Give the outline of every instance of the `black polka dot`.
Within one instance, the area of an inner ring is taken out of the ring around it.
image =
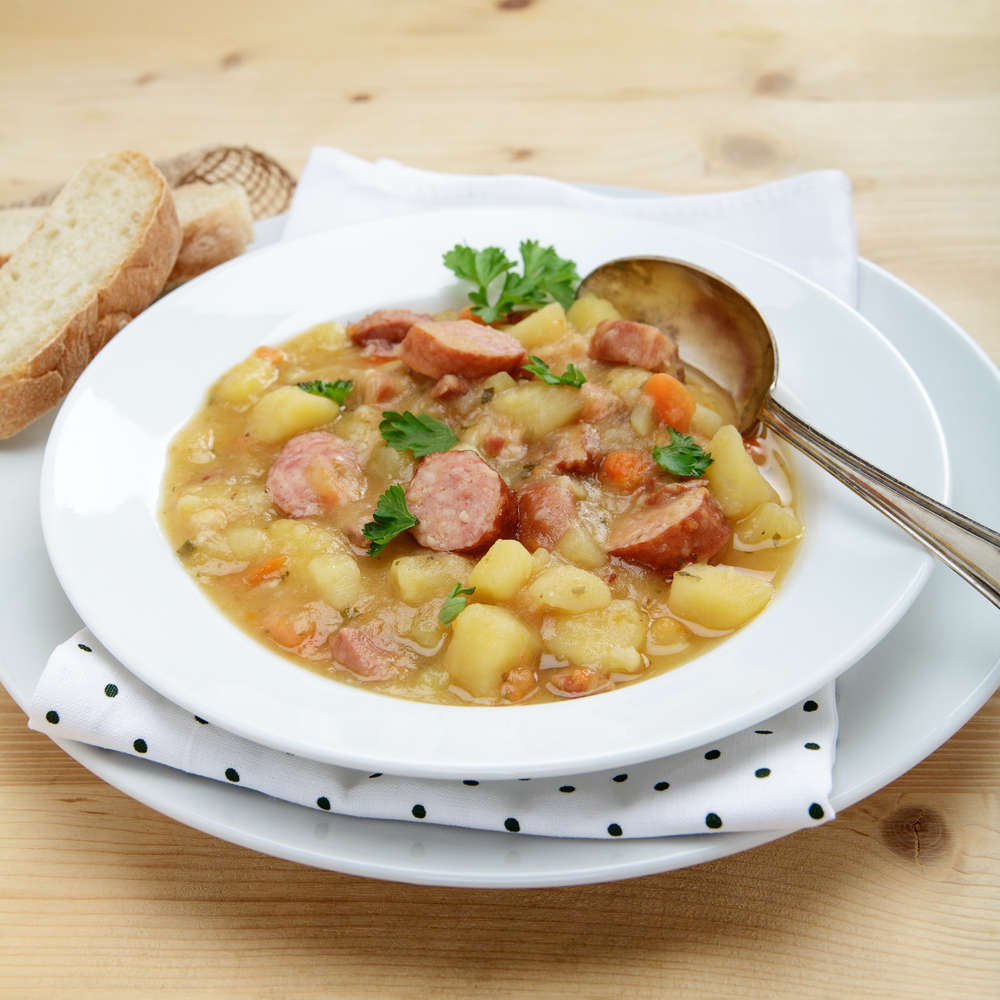
[[[331,810],[331,804],[328,798],[324,796],[320,796],[322,797],[317,798],[316,803],[319,808],[325,810]]]
[[[755,734],[765,735],[769,735],[773,734],[773,730],[760,729],[758,730],[754,730]]]
[[[202,725],[208,725],[208,722],[204,719],[197,716],[193,716],[194,720],[198,723]]]
[[[755,777],[760,778],[764,778],[768,777],[772,773],[770,768],[763,767],[755,770]]]
[[[530,778],[519,778],[518,780],[523,782],[533,780]]]
[[[381,777],[383,774],[383,772],[375,772],[370,774],[369,775],[369,779],[373,779]]]
[[[624,782],[628,780],[628,773],[620,773],[613,776],[612,781],[619,783]]]
[[[805,702],[802,707],[804,711],[808,712],[812,712],[817,711],[819,706],[816,701],[810,699]]]
[[[504,822],[504,826],[507,831],[515,833],[520,832],[520,825],[517,819],[513,817],[508,817]]]
[[[45,718],[49,723],[54,725],[59,723],[60,719],[58,712],[54,710],[49,710],[46,714]]]
[[[821,746],[817,743],[813,742],[808,742],[804,744],[804,748],[811,750],[819,750]]]
[[[117,685],[110,683],[105,686],[104,690],[104,694],[109,698],[113,698],[117,696],[119,692]]]
[[[721,757],[721,751],[717,749],[713,749],[706,752],[704,756],[706,760],[713,760],[717,759]]]
[[[139,738],[133,741],[133,747],[136,752],[144,755],[148,750],[148,746],[145,740]]]
[[[571,785],[564,785],[559,787],[559,791],[563,793],[572,793],[576,790],[575,786]]]
[[[659,791],[663,791],[669,789],[670,785],[668,781],[660,781],[654,784],[654,790]]]
[[[421,819],[426,818],[426,808],[421,804],[414,804],[411,810],[412,815],[416,818]]]
[[[233,768],[227,768],[225,772],[225,776],[230,782],[237,783],[241,780],[238,772]]]
[[[706,826],[711,829],[717,829],[721,828],[723,824],[722,820],[718,814],[711,812],[706,815],[705,820]]]
[[[480,781],[471,779],[463,780],[463,784],[467,786],[478,786]]]
[[[823,818],[825,814],[823,808],[817,803],[812,803],[809,807],[808,812],[811,818],[818,820]]]
[[[623,832],[621,826],[616,823],[611,823],[607,828],[608,834],[613,837],[621,837]]]
[[[82,643],[78,643],[78,648],[84,651],[89,653],[93,652],[92,648],[87,645]]]

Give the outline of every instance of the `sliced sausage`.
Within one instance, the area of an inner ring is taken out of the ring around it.
[[[514,495],[500,476],[476,452],[463,450],[428,455],[422,459],[405,491],[407,506],[420,523],[412,531],[414,538],[423,546],[437,551],[472,552],[485,548],[501,537],[512,537],[516,523],[517,507]]]
[[[428,314],[420,313],[405,309],[382,309],[369,314],[349,328],[349,336],[356,344],[363,345],[373,341],[396,343],[402,341],[412,324],[431,319]]]
[[[294,518],[316,516],[363,496],[365,480],[355,449],[347,442],[331,433],[318,431],[298,435],[287,442],[268,472],[266,487],[275,506],[282,512]]]
[[[679,361],[676,343],[659,329],[651,325],[625,320],[604,320],[596,327],[590,343],[589,356],[593,359],[609,363],[631,365],[653,371],[666,371],[677,374],[682,371]]]
[[[593,424],[581,423],[554,436],[547,446],[552,466],[557,472],[584,475],[595,470],[601,459],[601,443],[599,434]]]
[[[479,378],[518,367],[526,356],[523,346],[510,334],[467,320],[449,321],[422,321],[411,326],[401,344],[399,357],[413,370],[436,379],[448,374],[461,375],[470,378]]]
[[[371,630],[353,627],[344,627],[339,630],[331,646],[331,654],[334,661],[364,680],[383,680],[396,675],[396,666],[405,666],[405,658],[400,650]]]
[[[568,487],[554,479],[526,484],[517,491],[518,521],[517,538],[530,552],[539,548],[554,549],[576,515],[576,503],[574,495]]]
[[[730,538],[731,529],[721,508],[705,486],[681,487],[673,490],[666,488],[642,499],[613,523],[608,535],[606,546],[608,553],[670,575],[688,563],[708,560],[718,552]]]

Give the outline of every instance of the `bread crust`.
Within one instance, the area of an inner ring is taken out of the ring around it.
[[[57,404],[69,390],[92,358],[122,327],[144,309],[160,294],[173,267],[181,242],[181,230],[170,189],[163,177],[146,157],[139,153],[128,151],[118,155],[156,179],[159,190],[153,211],[130,251],[102,285],[94,288],[88,300],[57,334],[38,346],[34,354],[16,367],[0,374],[0,440],[11,437]]]

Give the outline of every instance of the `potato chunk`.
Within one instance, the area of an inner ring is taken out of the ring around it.
[[[638,650],[646,640],[646,618],[632,600],[614,600],[604,609],[573,615],[554,615],[546,618],[542,630],[543,641],[547,651],[580,667],[595,667],[617,673],[633,673],[643,668],[644,662]]]
[[[269,360],[253,355],[232,368],[217,384],[212,395],[214,399],[233,405],[245,405],[257,400],[278,376],[278,370]]]
[[[455,619],[452,626],[452,636],[445,653],[443,662],[454,683],[476,698],[498,697],[504,674],[516,667],[533,665],[540,651],[538,636],[504,608],[483,604],[470,604]]]
[[[572,303],[566,314],[567,318],[574,328],[581,332],[586,332],[594,328],[603,320],[614,320],[623,318],[619,312],[611,302],[592,293],[587,293],[582,295]]]
[[[736,535],[740,542],[749,547],[778,547],[788,544],[798,538],[803,533],[803,527],[792,511],[770,501],[761,505],[736,526]]]
[[[338,551],[316,556],[308,562],[307,573],[325,601],[338,610],[343,611],[356,603],[361,593],[361,572],[354,558],[346,552]]]
[[[488,601],[505,601],[513,597],[529,579],[533,566],[532,554],[517,540],[502,539],[495,542],[475,566],[467,580],[468,586],[474,587],[477,598]]]
[[[574,565],[590,570],[598,568],[606,563],[608,559],[606,552],[595,540],[590,531],[577,521],[573,521],[564,532],[556,547],[556,551]]]
[[[498,394],[491,405],[494,410],[506,416],[521,429],[526,440],[533,441],[540,439],[556,429],[576,419],[582,407],[583,403],[579,390],[571,387],[554,387],[539,383],[526,383]]]
[[[456,554],[429,552],[416,555],[399,557],[392,562],[389,569],[389,576],[402,600],[408,604],[418,606],[433,598],[447,596],[456,583],[464,581],[469,575],[472,565],[471,561]]]
[[[588,612],[607,608],[611,601],[611,593],[607,584],[591,572],[569,565],[560,565],[545,570],[532,582],[527,591],[529,597],[535,602],[545,608],[574,613]]]
[[[248,417],[247,426],[251,434],[258,439],[267,442],[278,442],[333,421],[340,414],[340,406],[335,401],[303,391],[296,386],[281,386],[266,394],[253,407]]]
[[[699,564],[690,564],[674,575],[668,600],[669,610],[678,617],[713,630],[730,630],[740,627],[762,610],[770,600],[774,588],[770,582],[730,566]]]
[[[705,474],[712,492],[728,518],[743,518],[761,504],[770,501],[776,501],[778,496],[744,448],[743,440],[738,430],[733,425],[725,425],[718,430],[712,438],[707,449],[713,459]]]
[[[565,335],[568,329],[566,312],[558,302],[553,302],[532,313],[516,324],[507,328],[506,332],[518,339],[526,349],[531,349],[557,341]]]
[[[720,429],[724,422],[722,417],[712,409],[700,403],[696,403],[695,411],[691,419],[689,429],[692,433],[710,438]]]

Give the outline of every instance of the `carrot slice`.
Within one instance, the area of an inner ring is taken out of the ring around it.
[[[279,554],[263,561],[245,572],[243,579],[248,586],[254,587],[266,581],[279,577],[288,559],[287,555]]]
[[[680,432],[687,431],[696,408],[696,400],[682,383],[668,373],[657,373],[650,376],[641,390],[652,399],[654,411],[658,419]]]
[[[655,466],[651,458],[643,453],[632,450],[616,450],[608,453],[603,459],[600,470],[600,477],[605,483],[627,492],[632,492],[640,487],[654,470]]]

